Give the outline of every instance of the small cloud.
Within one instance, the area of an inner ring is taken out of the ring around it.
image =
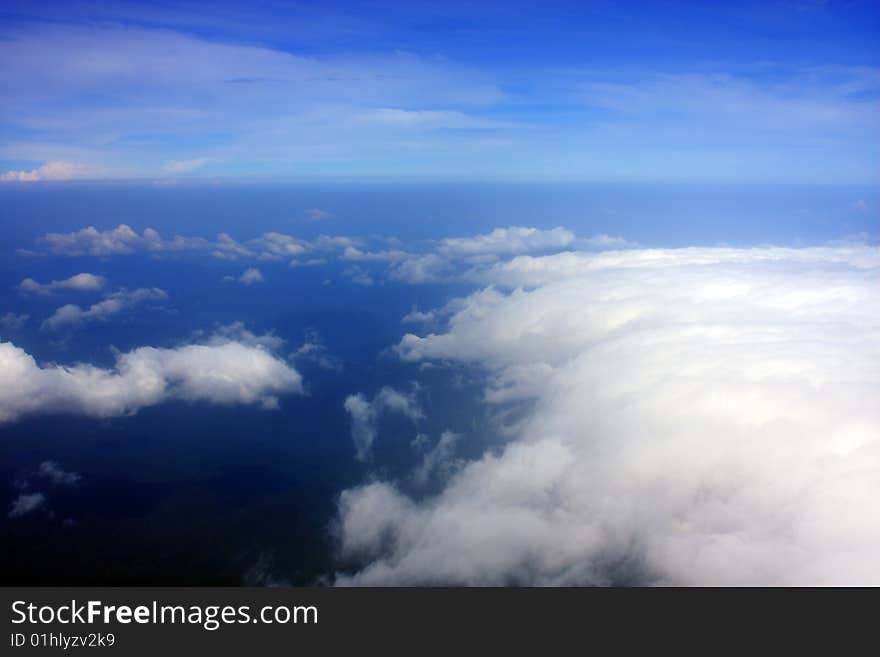
[[[45,506],[47,499],[45,494],[36,492],[38,493],[22,493],[13,501],[11,510],[8,514],[9,519],[15,519],[34,512]]]
[[[49,181],[61,181],[95,176],[96,171],[85,165],[61,161],[51,161],[31,171],[19,170],[9,171],[0,175],[0,182],[26,182]]]
[[[236,321],[227,325],[221,326],[216,330],[214,335],[208,342],[208,344],[219,345],[232,341],[251,347],[259,347],[267,351],[277,351],[283,346],[284,340],[278,336],[271,332],[262,335],[258,335],[247,329],[242,321]]]
[[[260,271],[256,268],[249,268],[244,271],[237,281],[246,286],[264,282],[265,280]]]
[[[378,424],[379,416],[386,412],[393,412],[404,416],[414,423],[423,418],[424,415],[414,392],[408,394],[387,386],[383,387],[370,402],[360,393],[348,396],[344,403],[344,408],[351,418],[351,433],[356,449],[356,458],[361,461],[365,461],[371,456],[372,446],[378,434]]]
[[[421,312],[414,306],[409,313],[402,318],[402,323],[428,323],[433,322],[436,318],[435,312],[431,311],[427,312]]]
[[[10,312],[4,315],[0,316],[0,328],[12,331],[16,331],[22,329],[29,319],[29,315],[25,314],[15,314]]]
[[[863,199],[859,199],[852,204],[852,209],[858,212],[864,212],[868,210],[868,206],[867,202]]]
[[[445,430],[433,448],[425,452],[422,462],[413,475],[414,481],[421,486],[425,486],[434,479],[446,479],[462,462],[455,459],[455,447],[462,435]],[[413,447],[417,449],[424,449],[426,445],[426,438],[424,434],[419,434],[413,442]]]
[[[207,158],[195,158],[188,160],[173,160],[166,163],[162,168],[163,172],[173,174],[178,174],[187,173],[201,168],[211,161]]]
[[[342,366],[338,359],[331,355],[321,341],[317,332],[312,331],[307,334],[305,343],[292,354],[293,360],[303,360],[315,363],[319,367],[326,370],[335,371],[342,371]]]
[[[92,305],[87,310],[75,304],[67,304],[58,308],[53,315],[44,321],[41,328],[54,330],[66,326],[75,326],[87,321],[102,320],[147,301],[156,301],[168,299],[167,292],[158,288],[141,288],[131,291],[124,289],[119,290],[108,295],[101,301]]]
[[[349,277],[352,282],[363,287],[372,287],[375,283],[373,277],[366,271],[359,267],[350,267],[343,271],[343,274]]]
[[[45,461],[39,465],[38,475],[43,478],[47,479],[53,483],[58,485],[73,486],[82,478],[78,473],[64,471],[56,461]]]
[[[319,208],[309,208],[305,210],[306,217],[313,221],[322,221],[332,219],[336,216],[332,213]]]
[[[30,278],[25,278],[19,285],[19,290],[26,293],[39,294],[50,294],[53,290],[68,289],[79,291],[94,291],[103,288],[106,282],[106,278],[89,273],[80,273],[63,280],[54,280],[49,283],[42,284]]]
[[[636,246],[636,244],[621,237],[608,235],[603,233],[582,240],[584,244],[592,248],[605,249],[611,249],[624,248]]]

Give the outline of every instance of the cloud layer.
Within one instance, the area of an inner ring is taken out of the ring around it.
[[[440,493],[420,502],[403,494],[393,482],[380,481],[346,491],[340,499],[339,533],[343,554],[364,564],[360,570],[338,577],[340,584],[880,584],[880,528],[875,517],[880,493],[880,309],[880,249],[853,247],[836,249],[712,249],[644,250],[518,258],[491,271],[494,284],[459,302],[443,334],[407,335],[397,347],[403,359],[478,362],[488,371],[487,404],[524,403],[525,417],[508,428],[511,442],[454,473]]]
[[[147,228],[140,234],[124,223],[104,231],[91,226],[69,233],[48,233],[37,240],[42,251],[62,256],[107,256],[139,253],[202,252],[222,260],[289,261],[290,266],[324,264],[329,256],[351,265],[344,272],[355,283],[368,286],[383,280],[413,284],[433,283],[463,276],[479,276],[488,268],[511,255],[548,253],[577,245],[598,250],[631,245],[622,238],[603,234],[578,240],[573,232],[561,227],[547,229],[519,226],[493,229],[490,233],[428,241],[417,251],[398,248],[369,249],[362,238],[323,235],[309,241],[285,233],[269,232],[245,241],[239,241],[227,233],[221,233],[213,240],[200,237],[176,236],[170,240],[162,237],[155,229]],[[261,282],[262,273],[250,267],[238,280],[245,285]],[[31,292],[48,291],[47,287],[26,278],[21,287]],[[371,241],[394,242],[398,240],[373,236]],[[21,254],[34,255],[34,251],[20,249]],[[224,280],[233,281],[236,277],[226,276]],[[49,285],[61,286],[61,281]]]
[[[98,417],[116,417],[134,414],[142,408],[174,399],[222,404],[257,404],[265,408],[276,408],[279,394],[302,393],[302,379],[297,371],[258,342],[236,340],[220,335],[203,344],[190,344],[172,348],[142,347],[117,355],[114,368],[106,369],[84,364],[66,366],[55,364],[39,365],[33,356],[9,342],[0,342],[0,424],[14,421],[26,415],[48,413],[70,413]]]

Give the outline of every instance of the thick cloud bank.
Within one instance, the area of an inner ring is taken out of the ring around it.
[[[528,411],[504,448],[456,471],[439,494],[419,502],[404,495],[390,482],[375,482],[343,493],[340,504],[340,535],[343,552],[366,563],[360,571],[339,577],[340,584],[880,584],[880,524],[877,520],[880,486],[880,249],[867,247],[831,249],[715,249],[639,250],[516,258],[487,272],[494,285],[459,301],[444,333],[404,337],[397,348],[403,359],[477,362],[489,372],[485,403],[524,402]]]
[[[41,413],[74,413],[97,417],[116,417],[136,413],[139,409],[173,399],[221,404],[258,404],[266,408],[277,407],[277,395],[302,392],[302,381],[299,373],[260,344],[232,340],[218,336],[206,344],[191,344],[173,348],[142,347],[118,355],[113,369],[105,369],[86,364],[64,366],[55,364],[40,366],[32,356],[9,342],[0,342],[0,424],[14,421],[25,415]]]

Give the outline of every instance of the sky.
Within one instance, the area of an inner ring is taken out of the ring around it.
[[[829,1],[737,2],[370,3],[26,2],[8,0],[0,8],[0,177],[10,183],[83,179],[215,180],[318,179],[500,179],[666,182],[751,182],[874,185],[879,172],[880,10],[875,2]]]

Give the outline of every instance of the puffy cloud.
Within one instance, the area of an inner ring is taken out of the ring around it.
[[[313,221],[321,221],[328,220],[334,218],[334,214],[328,211],[319,208],[313,207],[315,208],[309,208],[305,210],[305,214],[307,218]]]
[[[65,471],[56,461],[45,461],[40,464],[37,473],[40,478],[48,479],[52,484],[67,486],[72,486],[79,482],[81,476],[77,473]]]
[[[141,288],[131,291],[124,289],[112,293],[103,300],[90,306],[87,310],[73,304],[68,304],[58,308],[53,315],[43,322],[42,328],[54,330],[68,326],[75,326],[88,321],[100,321],[147,301],[160,301],[168,298],[167,293],[159,288]]]
[[[360,393],[348,396],[344,403],[345,410],[351,417],[351,433],[356,449],[356,457],[360,460],[365,460],[370,457],[373,444],[378,434],[378,423],[380,415],[385,412],[391,412],[400,414],[415,422],[423,417],[423,413],[414,394],[408,394],[389,387],[383,387],[370,402]]]
[[[437,254],[430,253],[424,255],[412,256],[402,261],[391,270],[390,275],[392,279],[413,284],[425,283],[440,280],[451,268],[451,264],[444,258]]]
[[[22,493],[13,501],[11,510],[8,514],[9,519],[15,519],[36,511],[45,506],[47,501],[46,496],[42,493],[37,492],[35,493]]]
[[[249,268],[244,271],[238,279],[240,283],[246,286],[264,282],[265,280],[259,269],[253,268]]]
[[[271,332],[263,335],[258,335],[247,329],[242,321],[237,321],[230,324],[219,327],[207,341],[207,344],[216,345],[221,345],[227,342],[234,341],[249,346],[262,348],[268,351],[277,351],[281,349],[285,341]]]
[[[437,313],[433,311],[424,312],[420,311],[414,306],[411,311],[404,316],[401,321],[404,323],[430,323],[435,321]]]
[[[875,518],[880,492],[880,286],[880,248],[853,248],[640,250],[518,259],[491,272],[499,288],[485,288],[462,301],[444,333],[404,337],[397,349],[407,360],[435,359],[479,363],[489,372],[488,403],[528,399],[505,447],[468,464],[452,476],[440,493],[418,502],[387,481],[348,490],[340,498],[340,537],[343,553],[366,562],[360,571],[337,577],[340,584],[880,584],[880,527]]]
[[[130,227],[125,224],[121,224],[115,228],[107,231],[98,231],[95,227],[90,226],[71,233],[48,233],[39,240],[53,253],[65,255],[107,255],[133,252],[144,238],[135,233]]]
[[[428,242],[426,249],[416,252],[404,250],[395,238],[384,239],[386,248],[372,249],[365,247],[363,240],[345,236],[321,236],[310,242],[284,233],[268,232],[250,240],[240,241],[226,233],[219,233],[214,241],[199,237],[176,236],[170,240],[162,238],[153,228],[146,228],[140,235],[124,223],[104,232],[91,227],[68,233],[50,233],[40,238],[39,243],[50,253],[69,256],[175,252],[208,252],[216,258],[227,260],[288,261],[291,267],[326,263],[324,255],[354,264],[343,273],[357,284],[367,286],[386,279],[415,285],[462,277],[479,281],[500,259],[520,254],[553,252],[579,244],[590,248],[607,249],[631,246],[625,239],[602,234],[591,238],[577,240],[572,232],[562,228],[546,230],[528,227],[499,228],[485,234]],[[40,289],[38,283],[29,280],[23,283],[33,291]],[[20,249],[19,253],[30,254],[34,252]],[[236,279],[226,276],[224,280],[231,281]]]
[[[81,273],[62,280],[54,280],[49,283],[41,284],[31,278],[27,278],[21,281],[19,288],[22,292],[38,294],[49,294],[55,290],[60,290],[69,289],[79,291],[94,291],[102,289],[106,283],[106,278],[89,273]]]
[[[564,248],[572,243],[575,238],[573,233],[561,227],[548,230],[526,227],[511,227],[507,228],[497,228],[489,233],[465,238],[448,238],[441,241],[439,251],[445,255],[462,256],[485,254],[511,254]]]
[[[93,168],[85,165],[62,161],[50,161],[35,169],[29,171],[21,170],[17,171],[13,170],[0,174],[0,182],[26,182],[71,180],[76,178],[93,177],[99,173]]]
[[[12,331],[16,331],[22,329],[26,324],[30,316],[26,314],[17,314],[9,312],[4,315],[0,316],[0,328]]]
[[[108,369],[86,364],[65,365],[51,364],[40,366],[32,356],[10,342],[0,342],[0,423],[10,422],[28,414],[51,413],[73,413],[96,417],[115,417],[133,414],[142,408],[173,399],[195,402],[204,401],[219,404],[258,404],[265,408],[276,408],[278,394],[302,393],[302,381],[298,372],[263,346],[235,341],[220,335],[203,344],[190,344],[172,348],[142,347],[116,355],[115,365]]]
[[[48,233],[37,241],[51,253],[67,256],[103,256],[127,254],[138,252],[176,251],[208,248],[209,244],[206,240],[199,238],[188,238],[177,236],[170,240],[165,240],[153,228],[147,228],[139,235],[131,227],[125,224],[120,224],[115,228],[103,231],[97,230],[93,225],[71,233]]]
[[[214,242],[201,237],[176,236],[170,240],[164,238],[153,228],[145,228],[140,235],[126,224],[119,224],[116,228],[100,231],[93,226],[67,233],[48,233],[39,239],[38,243],[51,253],[68,256],[103,256],[127,254],[193,251],[210,251],[215,257],[233,260],[240,259],[278,260],[303,254],[312,248],[311,244],[285,234],[270,231],[245,242],[239,242],[226,233],[220,233]]]
[[[566,247],[574,243],[574,234],[562,228],[547,230],[525,227],[496,228],[489,233],[468,237],[449,238],[433,243],[429,252],[414,253],[398,249],[375,251],[366,251],[355,245],[345,246],[342,255],[343,259],[360,263],[379,262],[387,263],[387,274],[389,279],[410,284],[420,284],[434,282],[461,275],[463,265],[473,267],[472,275],[489,265],[496,263],[499,257],[520,253],[550,251]],[[602,243],[596,242],[593,246],[621,246],[627,244],[623,239],[600,236]]]
[[[285,234],[274,232],[263,233],[261,237],[251,240],[247,244],[251,251],[255,253],[258,258],[271,260],[297,256],[307,251],[311,247],[307,243]]]

